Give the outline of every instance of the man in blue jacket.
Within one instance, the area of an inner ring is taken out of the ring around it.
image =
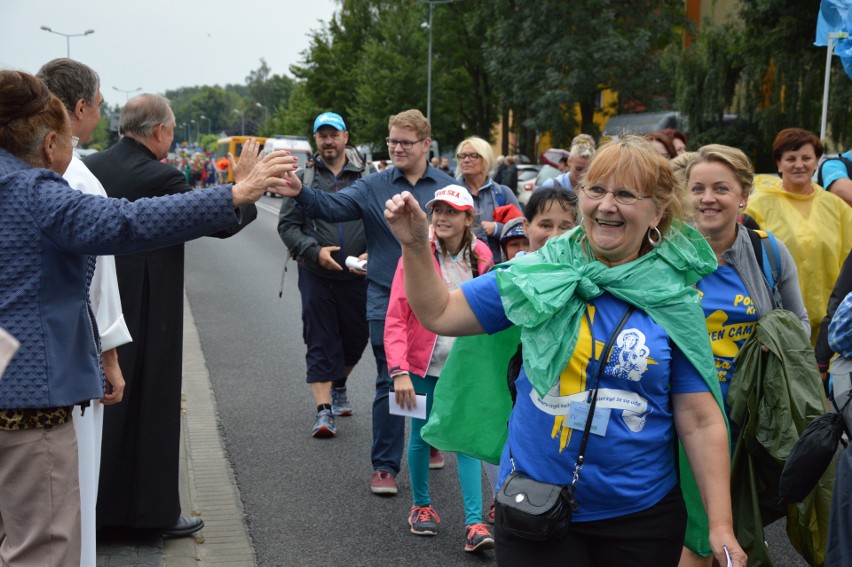
[[[368,340],[366,313],[367,285],[362,272],[351,271],[344,267],[347,256],[359,257],[367,251],[363,223],[358,220],[334,223],[316,219],[305,215],[292,198],[285,198],[279,213],[278,231],[282,240],[298,263],[299,288],[302,305],[303,337],[307,346],[306,361],[306,380],[310,385],[318,411],[310,434],[317,439],[336,436],[335,416],[350,416],[353,411],[346,394],[346,379],[355,365],[360,359]],[[332,194],[350,185],[373,170],[354,148],[348,145],[349,133],[341,116],[330,111],[317,116],[314,122],[314,135],[317,151],[311,159],[313,165],[299,172],[298,176],[303,183]]]
[[[393,276],[401,253],[401,248],[384,218],[385,202],[394,195],[406,190],[414,194],[423,209],[436,190],[456,182],[450,176],[426,163],[431,141],[431,125],[419,110],[411,109],[392,116],[389,121],[388,148],[394,167],[356,181],[352,185],[333,194],[310,187],[304,187],[295,176],[291,177],[292,186],[284,192],[293,198],[306,215],[332,222],[363,220],[369,257],[367,276],[367,315],[370,339],[377,366],[376,394],[373,405],[373,439],[371,453],[373,472],[369,486],[374,494],[393,495],[397,493],[396,475],[399,473],[403,447],[404,417],[389,414],[389,392],[392,385],[383,344],[384,324]]]

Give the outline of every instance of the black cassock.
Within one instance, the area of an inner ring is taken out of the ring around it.
[[[141,528],[167,528],[174,524],[181,513],[178,488],[179,481],[180,397],[182,381],[184,246],[178,245],[148,252],[115,257],[123,315],[134,341],[118,348],[119,363],[126,382],[123,402],[105,408],[97,514],[97,526],[123,526]],[[129,200],[190,191],[184,175],[173,166],[162,163],[141,143],[126,137],[110,148],[87,157],[85,163],[103,185],[108,195]],[[256,218],[256,208],[251,205],[240,209],[240,225],[211,236],[230,237]]]

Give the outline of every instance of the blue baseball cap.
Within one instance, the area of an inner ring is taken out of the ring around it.
[[[500,238],[501,246],[510,239],[522,237],[527,237],[524,230],[523,218],[514,218],[510,220],[504,225],[503,232]]]
[[[335,113],[329,112],[325,112],[316,117],[313,128],[315,134],[319,128],[323,126],[330,126],[340,131],[346,131],[346,126],[341,116]]]

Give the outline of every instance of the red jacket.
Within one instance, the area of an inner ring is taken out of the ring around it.
[[[404,371],[425,377],[437,338],[435,334],[425,329],[420,323],[411,309],[405,294],[403,262],[400,258],[393,280],[385,325],[384,344],[390,375]],[[474,246],[474,251],[479,258],[478,267],[479,274],[485,273],[493,264],[492,254],[487,244],[477,239]],[[434,255],[436,249],[434,241],[431,246],[436,270],[440,270],[438,259]]]

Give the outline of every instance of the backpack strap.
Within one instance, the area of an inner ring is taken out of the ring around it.
[[[506,199],[505,192],[505,187],[495,182],[494,183],[495,188],[494,192],[495,198],[498,204],[498,206],[502,206],[506,205]]]
[[[310,167],[306,167],[303,174],[302,181],[302,185],[305,186],[311,187],[315,177],[315,166]]]
[[[763,273],[770,290],[773,302],[780,305],[777,296],[777,286],[781,276],[780,272],[779,251],[777,239],[772,233],[766,231],[747,229],[754,250],[755,256],[762,268]]]

